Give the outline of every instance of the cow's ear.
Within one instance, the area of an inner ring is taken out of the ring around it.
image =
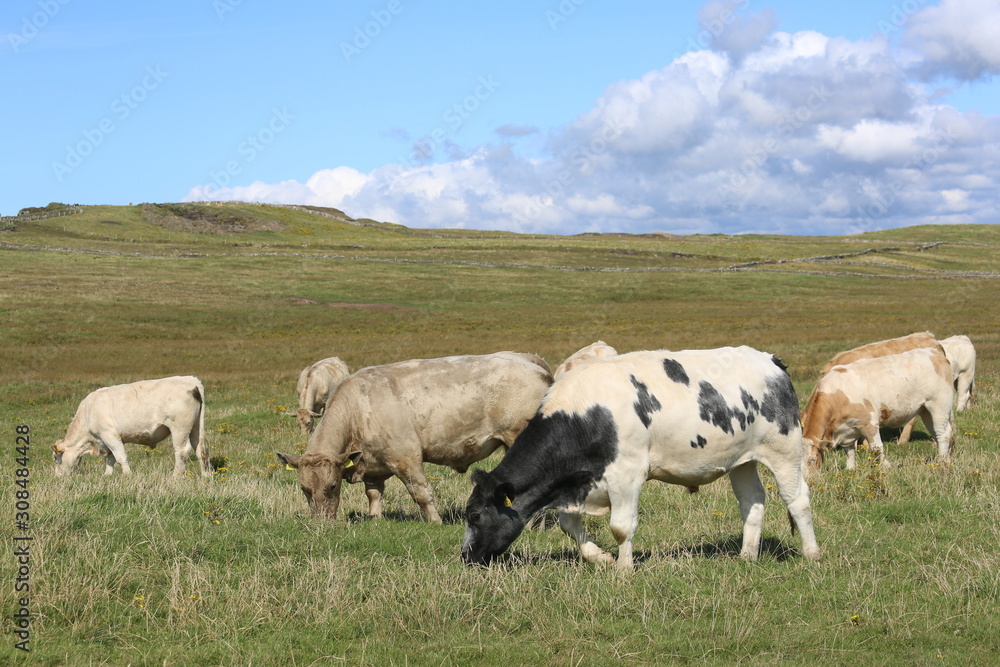
[[[64,453],[64,449],[62,448],[57,444],[52,444],[51,447],[53,451],[57,454],[62,454]]]
[[[507,483],[499,484],[494,491],[494,502],[497,507],[504,507],[508,508],[512,507],[515,499],[514,489],[511,484]]]
[[[287,466],[297,469],[299,468],[300,457],[295,455],[280,453],[282,452],[276,452],[278,459]]]
[[[363,452],[359,450],[346,454],[343,460],[343,465],[344,469],[349,469],[355,467],[355,465],[359,463],[363,454]]]

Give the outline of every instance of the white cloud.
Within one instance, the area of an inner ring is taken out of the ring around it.
[[[187,199],[242,199],[335,206],[354,216],[388,220],[416,227],[459,227],[554,233],[667,231],[676,233],[766,231],[790,233],[848,233],[889,226],[964,221],[997,222],[996,184],[1000,183],[1000,117],[961,112],[935,102],[915,75],[914,54],[900,52],[883,36],[854,41],[813,32],[772,33],[772,16],[733,19],[714,41],[717,50],[692,51],[641,77],[612,83],[588,110],[563,127],[543,132],[527,126],[506,125],[496,130],[501,143],[454,153],[459,156],[439,163],[383,166],[366,173],[344,166],[318,171],[305,182],[259,183],[215,190],[208,186],[193,187]],[[944,0],[941,6],[917,12],[908,28],[925,50],[921,62],[940,71],[962,62],[979,64],[967,71],[988,72],[1000,67],[999,40],[969,39],[970,59],[962,60],[954,49],[962,21],[968,27],[973,8],[988,26],[1000,9],[966,0]],[[544,153],[530,157],[519,155],[514,142],[529,134]],[[703,17],[740,2],[706,8]]]
[[[918,12],[908,23],[906,41],[922,55],[923,61],[918,64],[918,69],[924,77],[953,76],[963,80],[975,80],[1000,73],[1000,4],[994,0],[942,0],[940,5],[927,7]]]

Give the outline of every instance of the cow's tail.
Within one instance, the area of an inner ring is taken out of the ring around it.
[[[198,444],[196,448],[196,453],[203,476],[208,477],[212,475],[212,468],[210,462],[210,455],[206,429],[205,428],[205,420],[206,404],[204,387],[200,380],[196,379],[196,385],[192,392],[195,399],[200,403],[198,423]]]

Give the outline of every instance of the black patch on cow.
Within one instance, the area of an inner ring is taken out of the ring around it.
[[[633,406],[637,415],[644,425],[648,430],[652,420],[651,414],[660,410],[662,406],[656,397],[648,392],[647,385],[638,380],[634,375],[630,375],[630,380],[637,391],[637,399],[634,403]]]
[[[668,378],[675,382],[689,386],[690,384],[690,380],[683,366],[677,361],[673,359],[667,358],[663,360],[663,365]]]
[[[700,381],[699,386],[700,391],[698,397],[699,415],[702,421],[713,424],[732,436],[735,432],[732,423],[732,413],[729,406],[723,397],[713,385],[706,381]]]
[[[764,379],[767,389],[761,401],[760,414],[769,421],[777,425],[781,434],[786,435],[800,423],[800,415],[797,398],[789,376],[784,373]]]
[[[203,401],[203,397],[202,399],[201,393],[198,387],[196,387],[191,390],[191,392],[196,401],[200,403],[204,402]]]
[[[545,507],[563,506],[581,503],[604,473],[607,466],[618,457],[618,428],[611,410],[604,405],[593,405],[583,414],[570,414],[563,411],[557,411],[547,416],[535,415],[493,472],[498,478],[510,483],[522,495],[529,496],[526,509],[530,515]]]
[[[753,423],[755,419],[755,414],[760,411],[760,407],[758,401],[748,392],[742,387],[740,387],[741,400],[746,414],[746,424],[748,425]]]
[[[697,435],[697,439],[691,442],[690,444],[692,448],[704,448],[707,443],[707,439],[701,435]]]

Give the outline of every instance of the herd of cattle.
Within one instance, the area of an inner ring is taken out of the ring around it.
[[[582,558],[595,563],[616,561],[586,536],[582,516],[610,514],[610,527],[618,546],[617,567],[630,570],[641,486],[649,479],[685,486],[690,492],[728,473],[743,519],[742,558],[758,556],[766,493],[758,475],[758,462],[773,472],[778,491],[802,540],[804,558],[821,557],[812,526],[807,477],[818,471],[828,450],[848,449],[847,467],[853,469],[858,440],[864,440],[883,465],[888,465],[879,427],[903,427],[902,443],[919,416],[936,442],[938,457],[948,461],[954,441],[953,401],[963,411],[974,396],[975,349],[966,335],[939,340],[926,331],[841,352],[826,365],[802,412],[784,364],[775,356],[747,347],[681,351],[641,351],[622,354],[600,340],[567,358],[554,372],[538,355],[511,352],[408,361],[364,368],[354,373],[336,356],[303,369],[298,382],[297,425],[311,437],[302,456],[278,453],[279,460],[298,470],[300,485],[314,515],[333,519],[338,511],[342,481],[364,484],[371,516],[381,516],[385,481],[398,476],[428,521],[441,522],[423,464],[431,462],[463,472],[502,446],[507,453],[494,470],[473,472],[460,557],[467,563],[486,564],[505,551],[533,517],[546,508],[558,508],[560,528],[578,543]],[[170,435],[175,455],[174,475],[182,475],[193,452],[204,476],[212,476],[204,425],[205,391],[199,379],[187,375],[100,388],[83,399],[63,439],[52,445],[57,475],[73,471],[84,453],[104,456],[108,475],[116,463],[130,473],[124,442],[153,446]]]

